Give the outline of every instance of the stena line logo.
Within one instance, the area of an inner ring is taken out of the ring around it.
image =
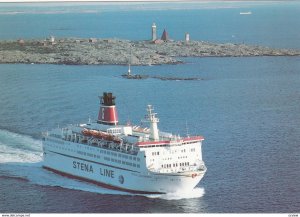
[[[77,162],[79,161],[73,161],[73,168],[79,170],[90,173],[94,173],[94,171],[93,166],[87,163]],[[99,174],[102,176],[113,178],[115,178],[115,174],[114,170],[105,169],[103,168],[99,168]]]

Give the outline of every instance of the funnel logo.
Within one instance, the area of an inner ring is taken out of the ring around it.
[[[104,108],[102,108],[102,120],[106,119],[104,117]]]

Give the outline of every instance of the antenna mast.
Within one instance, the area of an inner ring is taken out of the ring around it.
[[[157,125],[158,121],[159,123],[159,118],[156,117],[156,113],[151,112],[154,110],[152,106],[153,105],[148,105],[147,107],[147,111],[148,113],[145,118],[148,123],[149,121],[150,125],[150,139],[154,140],[155,141],[159,141],[159,131]]]

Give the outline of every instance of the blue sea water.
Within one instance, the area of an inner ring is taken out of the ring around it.
[[[300,158],[300,57],[242,57],[238,58],[183,58],[184,65],[132,66],[133,73],[181,77],[202,77],[201,81],[163,81],[154,79],[138,80],[124,80],[120,75],[127,71],[126,66],[83,66],[4,64],[0,66],[0,212],[10,212],[125,213],[265,213],[300,212],[300,176],[299,172]],[[192,39],[205,41],[256,44],[273,47],[300,49],[300,2],[267,2],[159,3],[104,3],[66,4],[61,5],[25,4],[0,4],[0,39],[43,38],[53,35],[57,37],[76,37],[121,38],[139,40],[149,39],[152,22],[156,22],[160,33],[165,27],[173,39],[182,40],[185,32],[189,32]],[[147,104],[153,104],[160,119],[159,129],[182,135],[186,134],[186,122],[190,134],[200,134],[204,136],[203,155],[208,171],[195,190],[184,194],[152,195],[136,195],[100,188],[96,186],[56,175],[41,168],[42,154],[41,133],[53,128],[97,118],[99,104],[98,97],[104,91],[111,91],[116,95],[120,121],[138,123],[143,118]],[[240,15],[240,11],[252,11],[252,15]]]

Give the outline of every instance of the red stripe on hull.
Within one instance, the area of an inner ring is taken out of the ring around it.
[[[85,178],[78,176],[72,175],[68,173],[62,172],[52,168],[45,166],[43,166],[43,168],[60,175],[66,177],[75,179],[91,183],[101,187],[107,188],[108,189],[121,191],[130,193],[135,194],[164,194],[166,193],[159,192],[155,192],[141,191],[128,189],[115,186],[110,185],[100,182]]]

